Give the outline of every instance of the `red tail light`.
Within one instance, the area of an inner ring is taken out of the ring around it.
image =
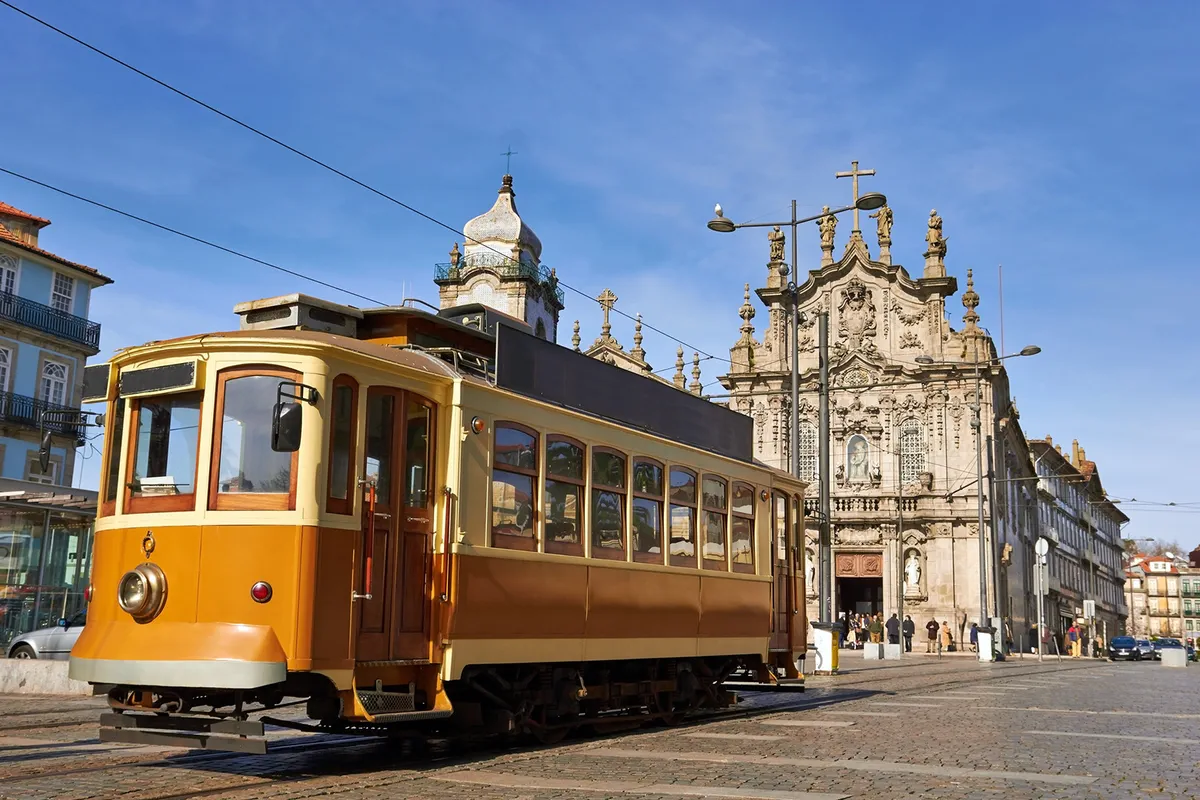
[[[256,602],[265,603],[271,599],[272,595],[272,589],[270,584],[261,581],[254,584],[251,588],[250,592],[252,597]]]
[[[86,603],[91,603],[94,592],[94,587],[90,583],[85,589],[83,594]]]

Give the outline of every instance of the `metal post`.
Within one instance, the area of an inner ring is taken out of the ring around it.
[[[900,625],[900,636],[901,654],[905,653],[903,628],[904,622],[903,608],[904,604],[905,566],[903,535],[903,481],[902,477],[903,463],[903,445],[902,430],[896,438],[897,446],[897,471],[896,475],[897,483],[898,521],[897,523],[898,579],[896,586],[898,592],[897,597],[897,615]]]
[[[996,489],[993,450],[995,443],[990,433],[987,438],[987,465],[989,532],[990,545],[988,549],[991,561],[991,570],[993,586],[993,608],[1001,622],[999,630],[995,632],[993,642],[995,650],[1003,654],[1004,650],[1004,614],[1001,600],[1000,579],[1000,548],[996,512]]]
[[[827,311],[821,311],[818,316],[819,331],[819,491],[821,516],[819,534],[820,582],[820,621],[827,624],[831,622],[832,572],[830,515],[830,487],[831,465],[830,457],[829,378],[829,317]]]
[[[791,431],[792,473],[798,480],[800,476],[799,429],[798,394],[799,371],[798,366],[798,330],[799,320],[798,297],[797,230],[796,201],[792,200],[791,252],[792,256],[791,279],[787,287],[791,304],[791,341],[790,350],[791,372]]]
[[[979,544],[980,617],[979,628],[988,628],[987,565],[987,555],[984,512],[983,463],[981,375],[979,362],[978,341],[976,341],[976,348],[974,369],[975,373],[975,417],[973,421],[976,441],[977,503],[977,517]]]
[[[1043,642],[1045,637],[1044,626],[1044,598],[1043,571],[1045,567],[1045,556],[1036,555],[1035,579],[1037,598],[1037,653],[1039,663],[1043,661]]]

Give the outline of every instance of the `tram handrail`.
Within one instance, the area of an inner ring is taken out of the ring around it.
[[[365,571],[363,579],[363,592],[359,594],[353,594],[353,599],[371,600],[373,585],[373,556],[375,536],[376,500],[376,488],[374,483],[367,483],[367,523],[365,529],[364,556],[364,565]]]

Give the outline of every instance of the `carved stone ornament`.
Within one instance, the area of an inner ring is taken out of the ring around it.
[[[901,349],[915,349],[921,347],[921,342],[919,337],[914,333],[910,331],[906,331],[901,334],[899,342]]]
[[[873,353],[876,349],[873,340],[876,334],[877,324],[877,310],[874,304],[872,291],[859,278],[852,278],[841,291],[841,297],[838,308],[838,330],[839,342],[848,353],[861,350]]]
[[[910,327],[917,324],[926,317],[927,308],[923,308],[919,311],[911,314],[905,313],[904,308],[897,300],[891,307],[902,324]]]
[[[856,528],[838,528],[835,532],[835,544],[842,545],[874,545],[882,542],[882,533],[879,529],[873,528],[860,529]]]

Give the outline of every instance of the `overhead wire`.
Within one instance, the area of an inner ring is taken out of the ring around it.
[[[511,256],[471,237],[461,230],[337,168],[194,96],[114,55],[23,9],[8,0],[0,0],[1,5],[59,34],[94,53],[195,104],[239,127],[272,143],[311,163],[324,169],[436,225],[492,252],[508,260]],[[716,359],[720,358],[665,331],[642,321],[644,327],[691,349]],[[601,305],[598,298],[558,279],[557,284],[583,297]],[[636,318],[612,306],[609,311],[631,320]]]

